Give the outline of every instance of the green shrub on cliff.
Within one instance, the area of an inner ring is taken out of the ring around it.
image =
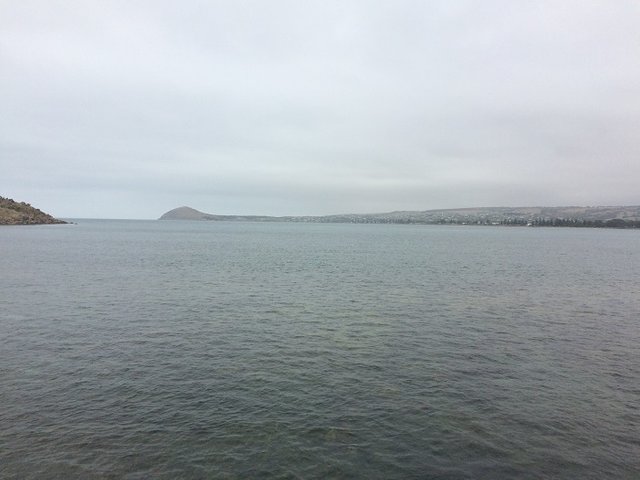
[[[63,224],[68,222],[60,221],[25,202],[17,202],[11,199],[0,196],[0,225],[24,225],[47,224]]]

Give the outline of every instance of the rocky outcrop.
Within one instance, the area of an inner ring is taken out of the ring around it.
[[[159,219],[162,220],[213,220],[215,216],[213,215],[204,213],[190,207],[183,206],[171,210],[162,215]]]
[[[186,206],[182,206],[169,211],[162,215],[158,220],[184,220],[199,221],[203,220],[208,221],[284,221],[285,217],[253,216],[231,215],[224,215],[208,214]]]
[[[0,197],[0,225],[27,225],[50,224],[66,224],[67,222],[59,220],[24,202],[17,202],[8,198]]]

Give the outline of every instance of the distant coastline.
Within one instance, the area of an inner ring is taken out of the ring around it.
[[[164,213],[158,220],[225,221],[289,222],[328,223],[409,224],[524,226],[539,227],[623,228],[640,228],[640,206],[596,206],[582,207],[578,206],[558,207],[491,207],[413,211],[401,211],[373,214],[350,214],[315,216],[271,216],[249,215],[221,215],[205,213],[184,205]]]
[[[0,197],[0,225],[31,225],[54,224],[67,224],[68,222],[54,218],[54,217],[24,202],[17,202],[10,198]]]

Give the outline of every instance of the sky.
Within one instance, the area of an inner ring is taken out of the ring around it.
[[[640,205],[640,0],[436,0],[146,1],[0,0],[0,195],[29,203],[61,218],[157,218],[167,210],[184,205],[215,214],[314,215],[491,206]]]

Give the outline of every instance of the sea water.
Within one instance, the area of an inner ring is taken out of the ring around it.
[[[523,479],[640,478],[640,231],[510,227],[77,220],[77,225],[0,228],[0,477],[4,479],[93,478],[372,478]]]

